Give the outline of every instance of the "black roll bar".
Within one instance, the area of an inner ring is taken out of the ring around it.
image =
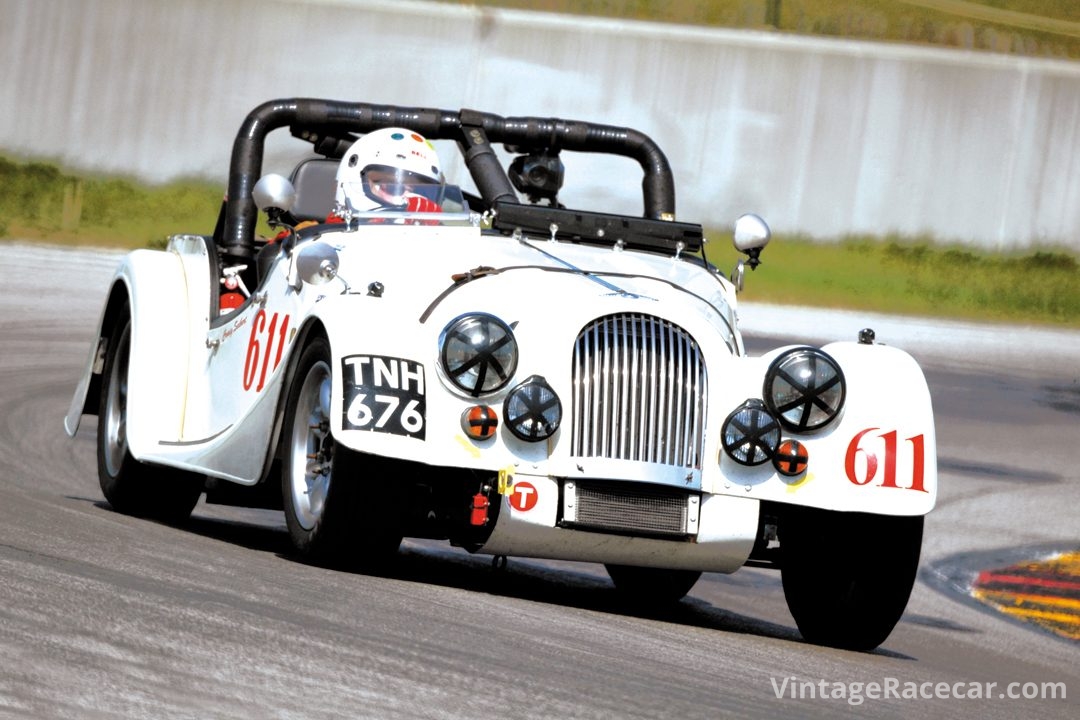
[[[230,257],[249,259],[255,254],[254,237],[257,212],[251,193],[262,172],[265,138],[271,130],[291,126],[298,137],[304,128],[332,129],[343,133],[365,133],[382,128],[402,125],[432,139],[454,140],[460,145],[469,172],[486,204],[518,202],[517,196],[491,144],[499,142],[521,151],[561,149],[619,155],[637,160],[645,173],[642,183],[645,217],[658,220],[674,220],[675,204],[673,175],[666,157],[654,140],[637,130],[570,120],[502,116],[464,109],[457,111],[370,104],[307,98],[269,100],[250,112],[238,132],[232,151],[222,250]]]

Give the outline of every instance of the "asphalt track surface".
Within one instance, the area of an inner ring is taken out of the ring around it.
[[[921,575],[904,618],[880,650],[865,655],[804,644],[786,608],[777,573],[746,568],[730,576],[706,575],[677,608],[645,615],[620,607],[601,567],[510,559],[507,570],[439,544],[406,544],[397,570],[379,577],[302,565],[291,556],[281,514],[198,505],[189,525],[177,528],[116,514],[103,501],[96,479],[93,418],[86,418],[78,437],[68,440],[61,427],[116,255],[4,244],[0,267],[0,718],[190,717],[195,718],[592,718],[860,717],[951,718],[1080,717],[1080,646],[980,606],[952,587],[986,563],[1078,546],[1080,376],[1075,333],[1051,333],[1052,348],[1036,346],[1047,337],[1021,328],[969,329],[972,344],[982,331],[1023,350],[1015,367],[978,351],[966,354],[961,329],[945,332],[953,343],[926,341],[936,324],[874,317],[879,339],[898,345],[908,338],[927,371],[937,413],[941,486],[938,507],[928,517]],[[747,305],[743,314],[755,351],[775,344],[765,336],[799,311]],[[849,336],[864,319],[815,312],[810,340]],[[853,704],[853,683],[891,683],[899,693],[914,687],[931,698],[878,697]],[[1043,683],[1064,683],[1068,699],[1006,698],[1011,682],[1013,694],[1035,694]],[[816,697],[791,698],[792,683],[814,684]],[[853,542],[886,543],[888,538],[866,537]]]

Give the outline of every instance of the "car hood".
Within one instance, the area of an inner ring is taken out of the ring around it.
[[[649,253],[535,239],[521,241],[501,235],[483,234],[474,227],[427,227],[379,226],[325,233],[316,241],[334,246],[340,258],[338,274],[354,293],[379,293],[402,314],[426,323],[472,310],[512,316],[539,313],[562,316],[569,322],[613,312],[640,312],[662,316],[698,333],[719,333],[732,352],[736,352],[734,295],[726,284],[694,260]]]

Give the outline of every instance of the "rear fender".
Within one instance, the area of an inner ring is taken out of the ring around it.
[[[189,329],[185,275],[181,261],[174,253],[148,250],[136,250],[125,257],[116,273],[98,324],[98,331],[65,421],[65,429],[72,435],[77,431],[81,414],[98,414],[100,382],[109,341],[127,306],[131,317],[131,350],[128,375],[127,436],[130,452],[137,458],[154,452],[161,438],[180,437],[185,402],[189,356]]]

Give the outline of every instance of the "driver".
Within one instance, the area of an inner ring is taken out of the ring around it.
[[[336,177],[337,184],[336,201],[332,217],[347,218],[354,213],[384,210],[394,210],[416,212],[440,212],[445,183],[438,156],[433,145],[421,135],[405,128],[385,128],[368,133],[353,143],[340,162]]]

